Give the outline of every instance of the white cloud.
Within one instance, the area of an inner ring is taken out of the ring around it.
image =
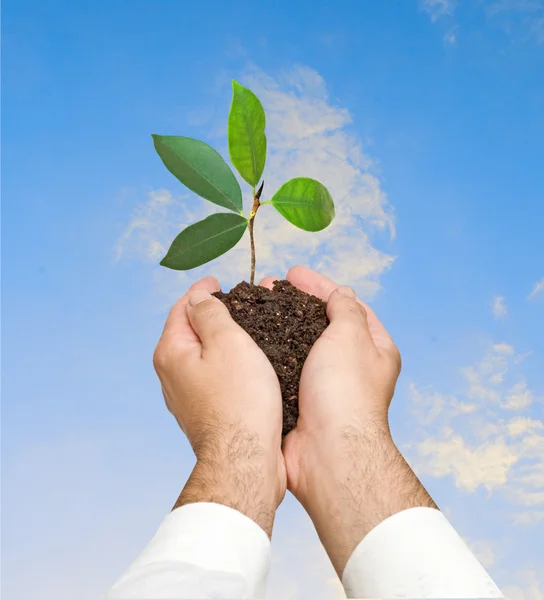
[[[464,390],[455,395],[440,393],[429,386],[421,388],[410,382],[409,389],[411,400],[409,411],[418,424],[416,439],[412,439],[409,447],[414,454],[413,462],[422,473],[435,477],[451,477],[457,488],[465,492],[472,492],[481,486],[489,492],[499,490],[510,503],[519,506],[536,507],[544,504],[544,421],[533,417],[520,414],[511,417],[511,410],[521,411],[526,409],[538,399],[527,383],[514,348],[506,342],[488,344],[481,360],[461,370],[465,383]]]
[[[422,471],[435,477],[441,477],[452,474],[457,487],[468,492],[476,490],[480,485],[489,490],[505,484],[508,480],[508,474],[513,464],[517,462],[518,458],[512,449],[500,438],[493,442],[488,442],[471,448],[460,435],[452,435],[452,430],[448,429],[438,437],[430,437],[417,444],[417,453],[426,460],[421,465]]]
[[[501,406],[506,409],[512,410],[523,409],[530,405],[533,401],[533,392],[527,388],[527,384],[525,380],[521,380],[508,391],[505,401],[501,403]]]
[[[445,15],[452,15],[454,12],[457,5],[457,0],[421,0],[420,5],[422,9],[430,15],[431,21],[435,21]]]
[[[449,29],[443,36],[443,40],[445,44],[451,46],[455,46],[457,43],[457,36],[458,26],[454,26]]]
[[[478,409],[478,404],[474,403],[464,402],[452,395],[441,394],[429,388],[419,388],[411,381],[408,387],[412,402],[410,409],[411,414],[416,418],[419,424],[424,425],[428,425],[437,419],[438,417],[447,413],[449,418],[472,413]]]
[[[531,465],[531,470],[526,474],[518,478],[518,481],[536,488],[544,489],[544,465],[540,463],[536,465]],[[540,493],[539,497],[541,498],[544,497],[544,493]],[[539,503],[543,503],[541,499]]]
[[[485,11],[488,18],[497,26],[503,29],[506,34],[524,40],[530,39],[539,44],[544,42],[544,2],[541,0],[488,0],[485,5]]]
[[[528,298],[531,299],[535,298],[543,289],[544,291],[544,276],[541,280],[536,283],[535,284],[533,289]]]
[[[493,344],[493,350],[499,354],[504,355],[510,355],[514,353],[514,351],[513,347],[505,342],[500,342],[502,343]]]
[[[472,366],[463,368],[461,371],[465,378],[469,383],[469,387],[467,391],[467,397],[472,400],[492,402],[499,402],[501,397],[500,389],[503,381],[510,367],[510,361],[514,353],[514,349],[508,344],[503,342],[490,345],[481,361]]]
[[[513,363],[518,364],[521,362],[526,358],[532,354],[532,351],[528,351],[528,352],[523,353],[516,356]]]
[[[329,189],[335,202],[336,217],[328,228],[318,233],[309,233],[296,228],[284,219],[268,204],[261,208],[255,222],[257,279],[269,274],[281,276],[294,264],[305,264],[340,282],[350,283],[363,297],[370,298],[380,287],[380,276],[391,268],[394,257],[377,249],[369,239],[373,231],[383,231],[395,236],[394,213],[377,177],[372,173],[373,161],[363,150],[361,143],[348,129],[352,119],[349,111],[330,102],[324,80],[315,70],[305,67],[292,68],[275,78],[252,66],[241,81],[258,95],[266,111],[268,149],[263,200],[269,199],[282,183],[296,175],[317,178]],[[140,258],[157,263],[159,254],[168,248],[181,226],[202,218],[214,210],[213,205],[190,194],[175,197],[169,191],[151,192],[146,203],[137,209],[117,245],[117,256],[126,255],[125,250],[130,247]],[[218,276],[222,283],[235,283],[249,279],[249,244],[247,234],[235,248],[225,255],[191,272],[162,273],[156,277],[161,287],[179,296],[179,287],[209,274]],[[217,148],[224,157],[228,156],[225,137]],[[230,91],[225,87],[222,91],[227,104]],[[184,209],[181,200],[189,202]],[[222,131],[226,130],[226,123],[222,123]],[[242,189],[248,191],[244,181]]]
[[[463,538],[473,553],[480,562],[484,568],[488,569],[490,567],[494,565],[496,560],[494,544],[489,540],[479,540],[471,541],[465,538]]]
[[[488,2],[487,11],[490,14],[495,14],[507,12],[515,12],[530,13],[539,12],[542,8],[542,2],[539,0],[492,0]]]
[[[536,570],[532,569],[526,569],[515,574],[512,579],[516,580],[516,584],[504,586],[501,590],[505,596],[505,600],[544,600],[544,594],[542,585],[542,581],[539,577]]]
[[[505,302],[505,298],[500,296],[494,298],[492,302],[492,308],[493,316],[497,319],[503,318],[507,316],[508,312]]]
[[[514,513],[512,516],[512,522],[516,525],[531,525],[537,523],[544,520],[544,510],[537,510],[535,511],[528,511],[521,513]]]
[[[445,404],[445,399],[441,394],[426,390],[418,390],[414,383],[412,381],[409,385],[409,389],[412,401],[412,412],[417,418],[419,423],[423,425],[428,425],[438,417],[443,409]]]
[[[506,429],[509,436],[516,437],[536,430],[540,430],[544,429],[544,424],[542,421],[526,417],[519,416],[511,419],[506,423]]]
[[[183,228],[202,217],[204,211],[199,207],[194,207],[189,194],[174,196],[169,190],[161,189],[148,192],[146,200],[135,207],[129,223],[115,245],[115,259],[134,257],[147,261],[159,262],[164,255],[175,235]]]
[[[500,29],[508,36],[525,42],[530,40],[539,44],[544,43],[544,0],[480,0],[471,4],[480,6],[489,24],[496,28]],[[457,0],[419,0],[419,5],[421,9],[428,13],[433,23],[438,21],[443,17],[447,16],[451,18],[454,14],[458,4]],[[444,44],[448,46],[454,46],[457,42],[458,25],[454,25],[444,33],[443,38]]]

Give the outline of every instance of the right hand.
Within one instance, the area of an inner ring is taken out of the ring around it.
[[[316,487],[327,473],[340,475],[344,446],[351,433],[363,432],[369,427],[377,427],[388,432],[388,411],[401,368],[400,354],[393,340],[369,306],[357,299],[352,289],[343,287],[351,296],[341,295],[337,283],[306,267],[298,266],[291,268],[286,277],[292,285],[327,302],[327,314],[330,324],[313,346],[304,364],[299,385],[299,417],[296,427],[284,438],[283,447],[288,479],[288,488],[304,506],[317,491]],[[276,278],[267,277],[259,284],[270,287]]]

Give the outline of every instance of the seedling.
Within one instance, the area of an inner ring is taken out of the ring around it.
[[[295,226],[306,231],[317,232],[327,227],[335,216],[333,200],[327,189],[317,180],[305,177],[297,177],[286,182],[277,190],[270,200],[261,201],[264,185],[261,181],[266,161],[267,142],[265,133],[266,117],[261,103],[253,92],[233,80],[233,93],[228,122],[228,143],[230,158],[241,177],[251,186],[253,203],[250,213],[246,218],[243,212],[242,191],[235,175],[219,153],[206,143],[189,137],[152,135],[155,148],[167,169],[188,188],[201,197],[232,212],[215,213],[181,231],[174,240],[160,264],[165,267],[176,270],[190,270],[213,260],[234,247],[248,228],[250,236],[251,258],[250,286],[254,286],[255,264],[254,221],[260,205],[272,205],[285,218]]]

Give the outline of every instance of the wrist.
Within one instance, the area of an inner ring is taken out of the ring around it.
[[[357,462],[361,453],[365,453],[371,447],[395,447],[390,431],[387,417],[382,417],[355,424],[353,420],[350,424],[334,425],[311,432],[305,432],[304,449],[297,450],[301,457],[298,472],[297,485],[293,493],[304,506],[315,504],[323,497],[317,494],[316,489],[332,490],[336,495],[339,483],[350,479],[358,473]],[[365,455],[364,460],[368,460]]]
[[[270,539],[276,510],[283,498],[277,480],[278,469],[261,457],[243,457],[233,460],[227,456],[202,454],[197,460],[196,464],[173,509],[193,502],[212,502],[228,506],[246,515],[264,530]]]
[[[363,427],[348,426],[320,443],[320,450],[308,453],[311,457],[312,467],[305,467],[304,482],[299,499],[313,521],[319,536],[340,578],[351,554],[368,532],[388,517],[402,510],[418,506],[428,506],[437,508],[396,447],[387,424],[380,420],[366,423]]]

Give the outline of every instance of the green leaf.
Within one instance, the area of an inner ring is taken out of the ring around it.
[[[153,134],[152,136],[156,150],[168,170],[187,187],[200,196],[218,205],[241,214],[243,208],[241,191],[240,186],[233,172],[218,152],[204,142],[191,138],[179,136],[164,136]]]
[[[211,261],[229,250],[236,245],[241,238],[248,224],[247,219],[239,215],[228,213],[215,213],[184,229],[173,241],[166,255],[159,264],[174,270],[189,270]]]
[[[264,131],[266,123],[264,110],[260,101],[254,93],[233,80],[233,94],[228,123],[228,135],[229,151],[232,162],[244,180],[254,188],[258,183],[265,167],[267,143]]]
[[[313,232],[322,230],[328,226],[335,216],[335,211],[332,197],[326,188],[319,182],[313,179],[300,177],[291,179],[280,187],[271,200],[271,204],[289,221],[296,226],[304,230]]]

